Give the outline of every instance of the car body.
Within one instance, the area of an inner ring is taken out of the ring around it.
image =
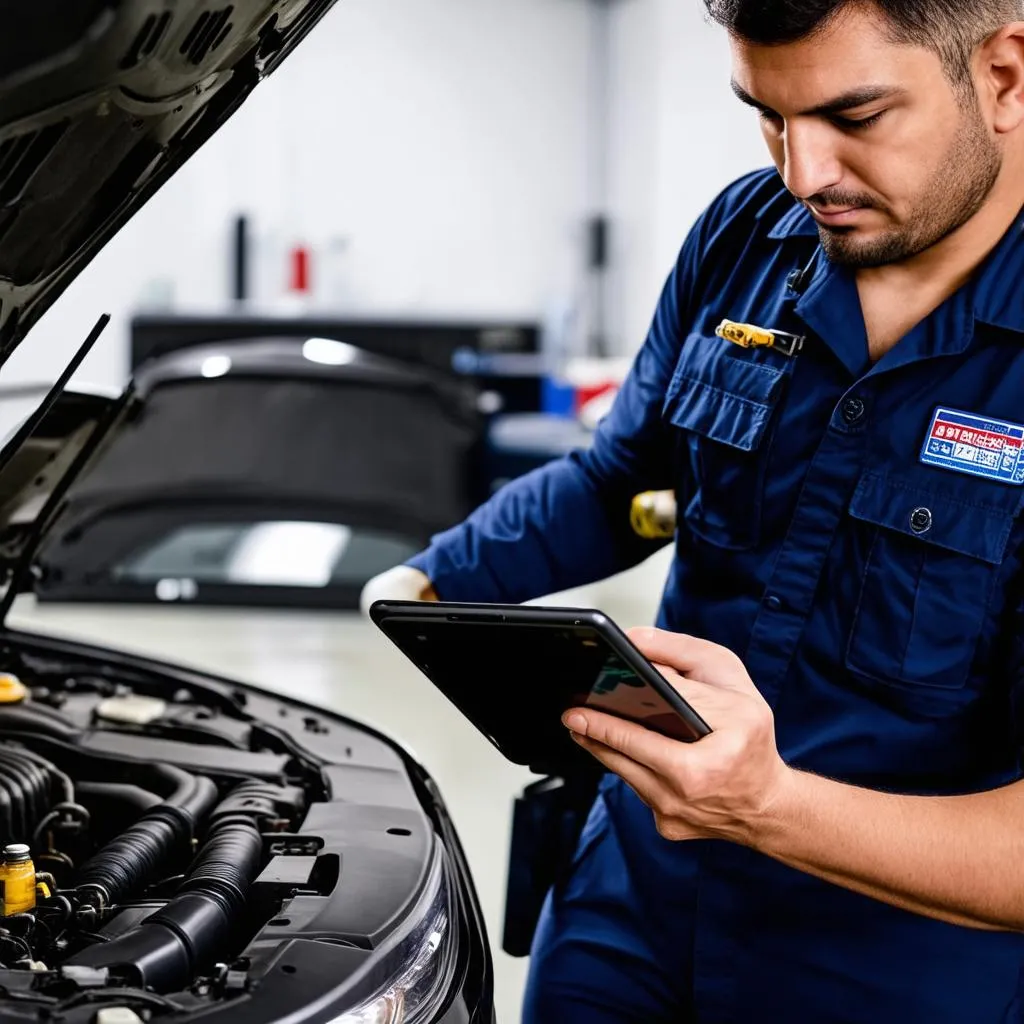
[[[132,655],[15,630],[6,621],[13,599],[41,582],[39,551],[67,509],[68,488],[112,445],[140,407],[135,388],[116,396],[68,391],[66,385],[105,325],[101,319],[50,390],[20,397],[34,409],[14,427],[0,455],[0,565],[4,586],[0,639],[0,889],[0,1019],[11,1024],[169,1021],[178,1024],[357,1024],[361,1022],[485,1024],[493,1019],[492,973],[486,933],[465,858],[437,786],[400,746],[366,726],[242,684]],[[6,29],[0,39],[0,358],[6,359],[87,262],[311,31],[333,0],[85,0],[75,5],[39,0],[32,5],[0,3]]]

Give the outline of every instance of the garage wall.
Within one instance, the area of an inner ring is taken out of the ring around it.
[[[323,23],[236,116],[107,248],[38,325],[33,341],[4,369],[3,382],[51,378],[101,311],[111,311],[116,320],[78,378],[114,385],[126,374],[127,318],[140,301],[163,301],[170,286],[177,309],[223,309],[228,292],[227,246],[230,219],[240,208],[250,212],[266,255],[298,239],[326,248],[343,238],[348,246],[332,273],[326,299],[364,312],[536,316],[571,293],[582,252],[581,230],[587,184],[585,139],[587,4],[585,0],[341,0]],[[272,268],[275,286],[285,275],[279,263]]]
[[[729,88],[730,70],[729,50],[725,31],[706,22],[702,0],[616,0],[612,72],[614,101],[611,120],[611,214],[614,227],[613,339],[622,352],[633,352],[644,339],[659,292],[688,230],[708,202],[731,181],[750,170],[770,164],[754,114],[737,101]]]
[[[341,0],[291,61],[262,86],[235,118],[96,260],[37,327],[34,340],[5,367],[2,381],[49,379],[102,310],[116,318],[78,378],[115,385],[126,376],[127,320],[141,304],[166,302],[170,291],[176,308],[191,311],[224,309],[228,292],[229,219],[238,211],[250,212],[263,260],[257,265],[262,298],[270,300],[285,278],[282,249],[298,239],[339,257],[319,277],[324,304],[370,313],[542,317],[580,295],[581,227],[594,186],[587,129],[588,47],[593,19],[590,0]],[[612,349],[630,354],[643,340],[660,287],[689,226],[716,192],[739,174],[768,162],[755,120],[728,89],[729,57],[724,31],[705,22],[701,0],[607,0],[611,17],[607,165],[613,263],[607,292]]]

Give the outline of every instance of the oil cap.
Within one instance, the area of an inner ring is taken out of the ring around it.
[[[0,704],[16,703],[24,700],[28,695],[27,689],[16,675],[9,673],[0,673]]]
[[[4,862],[9,864],[30,861],[30,847],[25,844],[8,844],[3,849],[3,858]]]

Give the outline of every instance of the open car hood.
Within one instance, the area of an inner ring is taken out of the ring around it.
[[[284,59],[333,4],[334,0],[111,0],[17,0],[0,0],[0,273],[0,367],[42,315],[115,233],[239,107],[255,86]],[[96,396],[62,396],[63,388],[102,330],[102,322],[95,328],[39,408],[0,450],[0,576],[11,600],[15,578],[25,569],[73,474],[82,468],[108,428],[131,402],[127,396],[118,402]],[[5,400],[0,372],[0,404]]]
[[[0,34],[0,362],[4,361],[34,323],[101,248],[177,169],[225,122],[264,76],[274,69],[333,4],[334,0],[233,0],[53,0],[0,0],[3,30]]]

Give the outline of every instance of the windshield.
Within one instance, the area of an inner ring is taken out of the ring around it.
[[[176,526],[152,539],[111,566],[110,575],[116,580],[155,586],[158,600],[190,599],[197,595],[182,592],[202,584],[268,587],[281,586],[315,588],[360,586],[374,575],[411,557],[421,547],[419,541],[384,532],[332,523],[295,521],[251,521],[232,523],[197,523]]]

